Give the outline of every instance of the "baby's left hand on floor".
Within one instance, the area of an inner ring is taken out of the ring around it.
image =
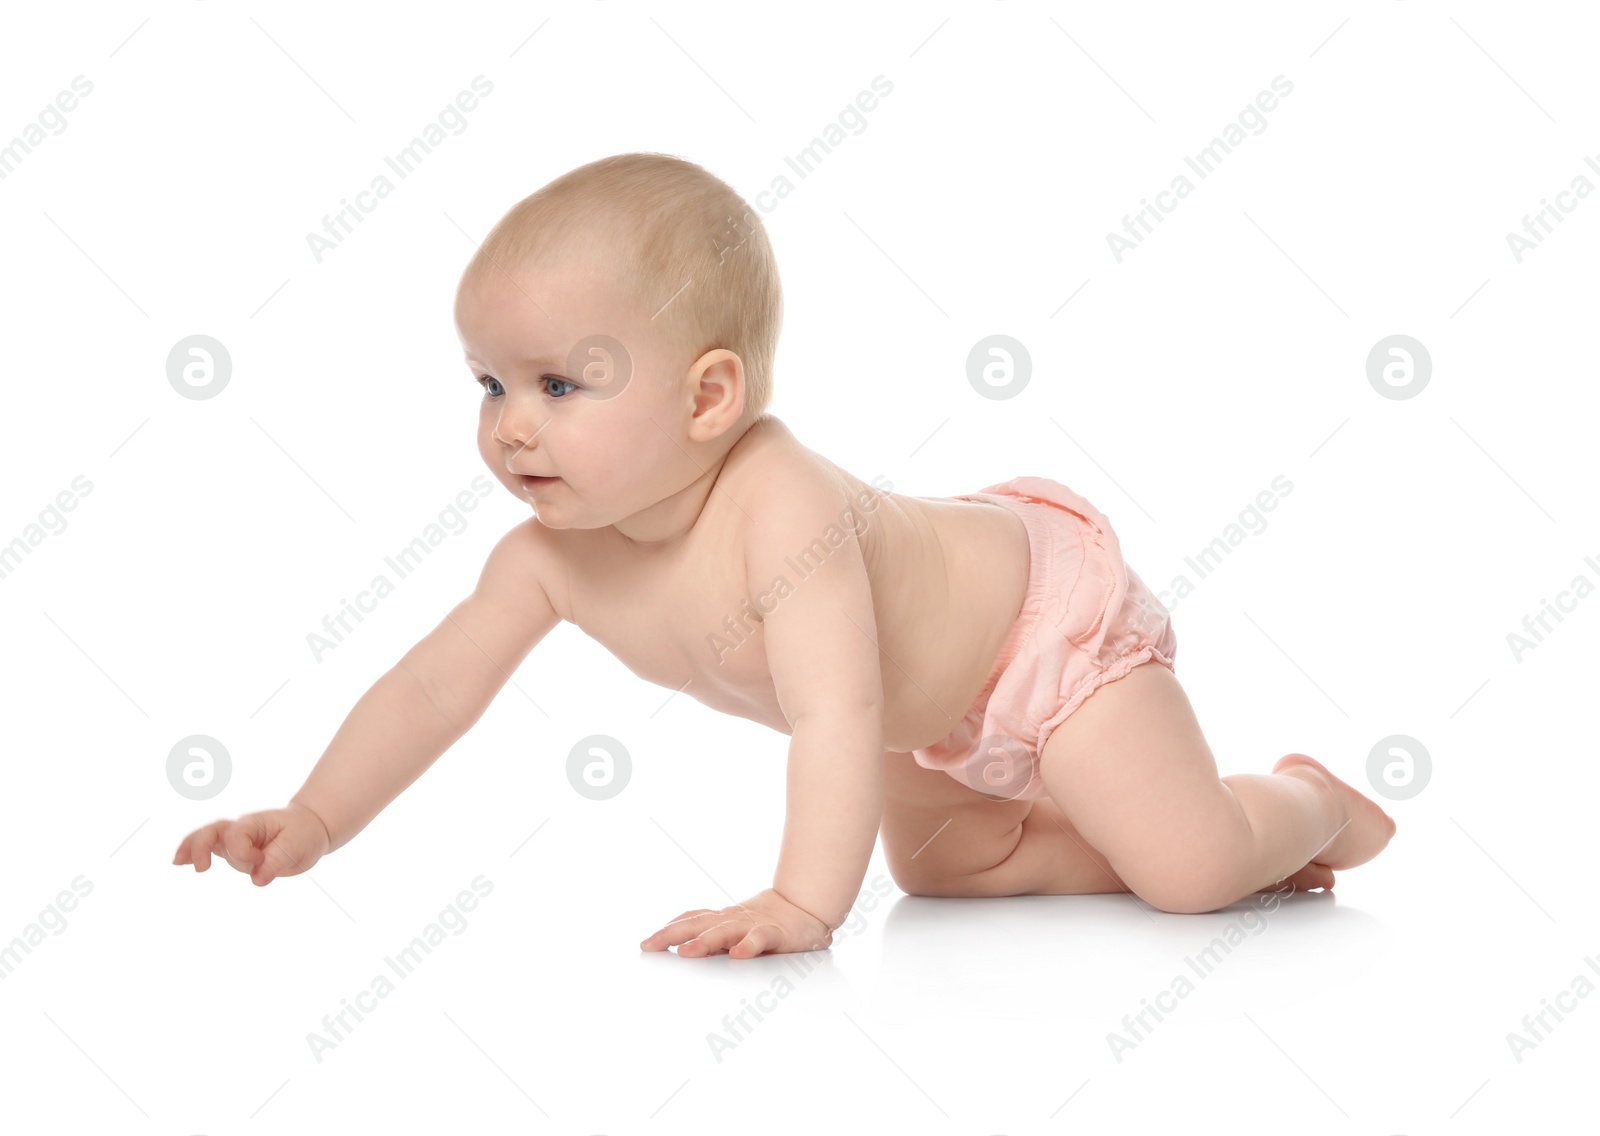
[[[746,958],[766,953],[792,953],[823,949],[831,944],[832,932],[824,923],[769,888],[743,903],[719,910],[701,909],[685,912],[639,944],[644,951],[663,951],[676,945],[680,956],[701,957],[726,950],[731,957]]]

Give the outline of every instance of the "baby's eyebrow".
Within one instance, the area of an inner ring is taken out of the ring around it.
[[[567,360],[548,355],[543,356],[516,360],[517,364],[533,369],[559,369],[565,367]],[[469,354],[465,356],[465,360],[469,365],[482,369],[489,369],[487,365]]]

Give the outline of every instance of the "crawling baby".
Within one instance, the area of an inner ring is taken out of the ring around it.
[[[1279,758],[1271,774],[1221,776],[1173,668],[1177,641],[1168,613],[1124,560],[1109,520],[1076,492],[1046,477],[1020,476],[953,499],[909,497],[861,480],[806,447],[768,413],[783,300],[773,253],[760,220],[731,188],[695,164],[660,154],[625,154],[574,169],[514,206],[490,233],[462,275],[454,314],[472,379],[483,388],[476,444],[495,479],[532,510],[491,551],[474,591],[362,696],[288,806],[206,824],[183,839],[173,861],[205,871],[215,854],[259,884],[304,872],[353,837],[475,723],[523,659],[562,619],[577,625],[641,677],[789,735],[786,821],[772,886],[731,907],[687,910],[641,941],[642,950],[742,957],[825,948],[848,916],[880,832],[891,874],[905,892],[929,896],[1063,895],[1127,891],[1168,912],[1209,912],[1269,887],[1330,888],[1334,870],[1360,865],[1385,848],[1395,825],[1376,804],[1302,753]]]

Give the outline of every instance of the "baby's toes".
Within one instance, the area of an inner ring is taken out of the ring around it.
[[[1323,864],[1309,863],[1303,868],[1287,877],[1285,881],[1293,886],[1296,892],[1303,892],[1321,888],[1331,890],[1335,877],[1332,869]]]

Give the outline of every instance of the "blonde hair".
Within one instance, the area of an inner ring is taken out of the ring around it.
[[[741,420],[746,426],[764,413],[771,401],[774,357],[782,321],[782,292],[776,260],[761,220],[734,189],[695,163],[662,153],[630,153],[603,158],[567,172],[515,204],[496,224],[466,268],[463,279],[525,266],[556,250],[572,251],[637,295],[642,310],[666,323],[669,338],[697,358],[706,351],[725,348],[741,357],[745,377],[745,404]],[[623,262],[610,268],[614,256]]]

